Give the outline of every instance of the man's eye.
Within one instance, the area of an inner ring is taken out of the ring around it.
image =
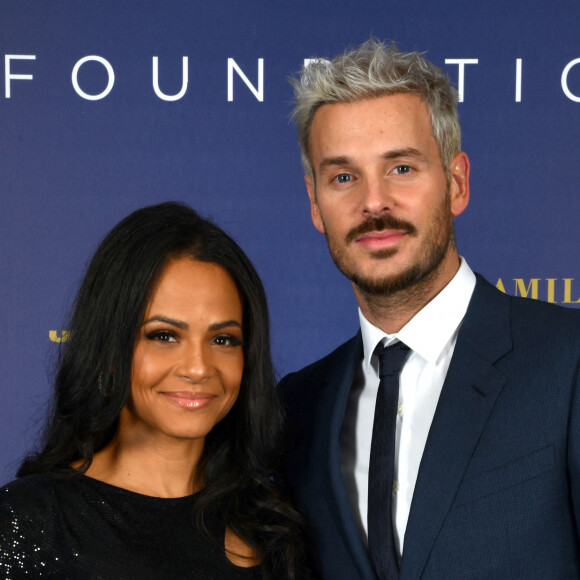
[[[348,183],[353,180],[352,179],[352,175],[345,173],[343,173],[336,176],[335,179],[338,183]]]
[[[411,167],[407,165],[399,165],[394,169],[393,173],[400,175],[408,174],[411,170]]]

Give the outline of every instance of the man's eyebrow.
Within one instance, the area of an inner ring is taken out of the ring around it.
[[[144,325],[153,322],[160,322],[174,326],[181,329],[188,329],[189,325],[187,323],[172,318],[159,315],[157,315],[143,321],[142,325]]]
[[[321,172],[325,169],[329,167],[344,165],[348,165],[352,162],[350,158],[346,156],[339,156],[333,157],[324,158],[321,162],[319,166],[319,171]]]
[[[391,150],[384,153],[382,157],[386,160],[391,160],[403,157],[413,157],[423,161],[427,160],[426,159],[425,155],[417,149],[411,147],[409,148]]]
[[[410,147],[409,148],[397,149],[387,151],[381,156],[385,160],[391,160],[403,157],[412,157],[423,161],[427,160],[425,156],[420,150]],[[321,172],[326,168],[344,165],[344,166],[351,165],[353,162],[351,158],[347,156],[336,156],[334,157],[327,157],[322,160],[319,166],[319,171]]]

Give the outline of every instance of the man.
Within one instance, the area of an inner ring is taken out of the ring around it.
[[[282,390],[295,437],[287,473],[298,505],[312,524],[316,556],[322,576],[328,580],[383,579],[580,579],[580,312],[504,295],[472,271],[456,249],[453,220],[466,209],[469,198],[469,159],[461,149],[455,93],[442,71],[417,53],[404,53],[372,40],[332,61],[313,61],[294,84],[296,103],[295,115],[314,227],[325,234],[333,261],[352,284],[359,307],[361,332],[328,356],[282,381]],[[398,366],[388,363],[385,346],[395,344],[403,354]]]

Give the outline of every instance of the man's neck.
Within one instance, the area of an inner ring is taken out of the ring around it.
[[[460,264],[459,256],[454,252],[454,259],[448,261],[411,286],[389,294],[373,294],[363,293],[360,288],[353,284],[354,293],[362,313],[368,321],[388,334],[393,334],[399,331],[448,284],[458,271]]]

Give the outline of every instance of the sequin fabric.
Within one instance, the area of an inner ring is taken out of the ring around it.
[[[191,520],[193,497],[170,499],[144,496],[82,476],[64,479],[46,475],[34,475],[20,479],[0,488],[0,578],[11,579],[47,578],[54,579],[138,579],[253,580],[261,578],[261,567],[241,568],[231,563],[219,547],[208,542],[198,533]],[[224,526],[216,522],[207,522],[211,530],[223,530]]]

